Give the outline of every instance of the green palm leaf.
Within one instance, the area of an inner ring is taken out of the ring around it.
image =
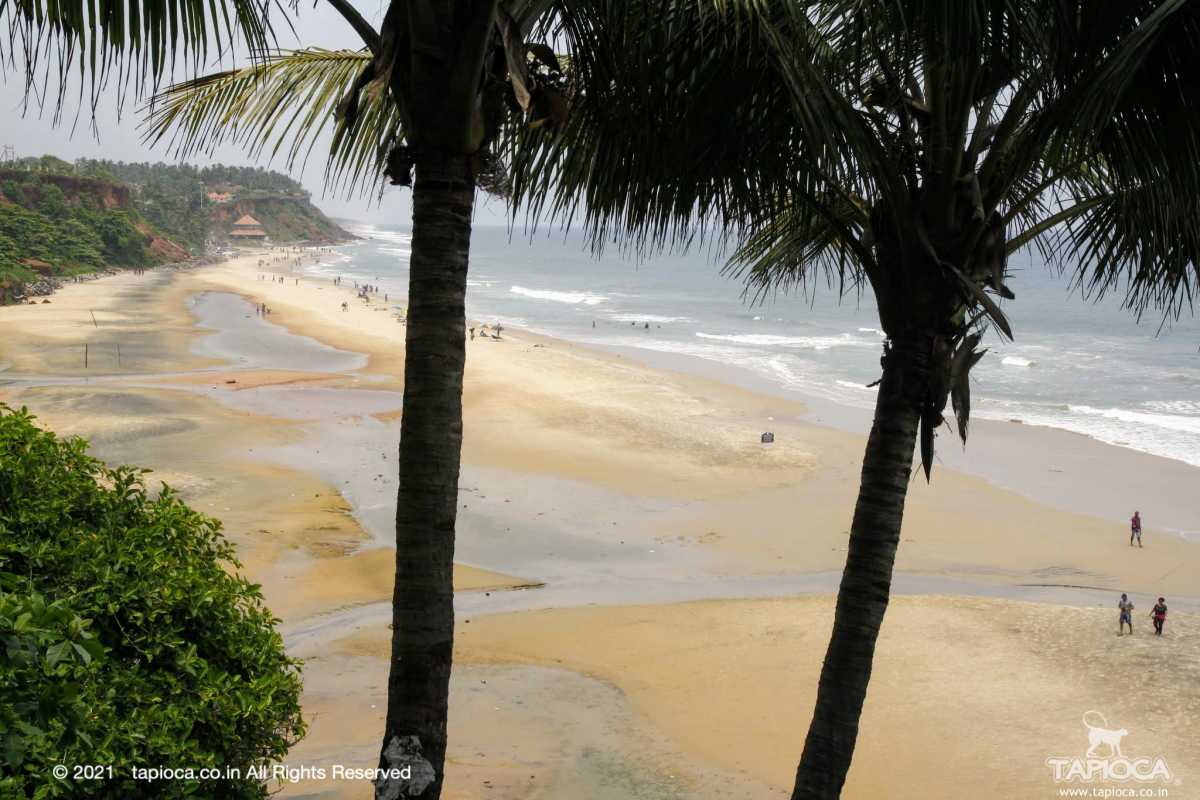
[[[0,24],[8,33],[0,36],[0,65],[24,73],[27,98],[31,93],[40,106],[52,70],[55,74],[56,115],[60,111],[75,72],[90,90],[91,107],[95,108],[102,90],[116,86],[118,97],[122,101],[131,85],[138,94],[146,83],[154,88],[182,62],[195,74],[213,51],[224,55],[234,44],[242,44],[251,54],[265,52],[275,40],[268,12],[278,6],[278,0],[113,0],[0,0]]]
[[[864,210],[851,199],[829,194],[799,193],[792,197],[789,203],[745,238],[727,264],[725,273],[744,281],[748,292],[757,300],[774,291],[786,291],[798,287],[807,289],[815,270],[822,274],[827,285],[838,287],[839,295],[860,290],[868,271],[875,268],[874,256],[861,240],[868,223]]]
[[[667,0],[561,0],[546,36],[569,51],[569,114],[561,127],[518,130],[509,140],[514,179],[514,202],[533,218],[582,219],[595,245],[622,238],[631,249],[690,241],[709,226],[726,233],[767,212],[785,197],[798,172],[821,184],[811,173],[809,157],[823,148],[834,149],[843,136],[821,129],[811,138],[791,124],[790,106],[796,98],[770,62],[766,41],[788,23],[748,4],[681,3]],[[804,101],[809,109],[825,101],[816,95]]]
[[[373,57],[369,51],[309,49],[273,52],[258,63],[240,69],[217,73],[171,86],[152,99],[143,128],[147,143],[168,142],[173,153],[182,158],[198,153],[209,153],[221,143],[234,143],[244,148],[253,157],[283,158],[289,168],[304,162],[324,133],[333,131],[326,166],[326,182],[330,187],[348,192],[379,184],[388,150],[400,137],[400,116],[389,92],[368,87],[360,93],[358,112],[351,121],[337,112],[340,105]]]

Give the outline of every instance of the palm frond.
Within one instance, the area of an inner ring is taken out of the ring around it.
[[[1123,292],[1125,305],[1139,315],[1153,307],[1172,317],[1194,306],[1200,287],[1200,190],[1181,194],[1169,179],[1128,188],[1121,186],[1108,171],[1093,170],[1067,183],[1061,224],[1046,231],[1043,252],[1056,269],[1072,272],[1075,283],[1089,296],[1101,296],[1114,291]]]
[[[367,50],[329,50],[310,48],[301,50],[273,52],[258,63],[245,68],[213,74],[171,86],[151,100],[143,126],[145,141],[154,144],[166,141],[172,152],[182,159],[196,153],[208,153],[223,142],[243,146],[252,157],[282,157],[289,169],[305,161],[324,132],[333,131],[326,164],[326,183],[332,190],[351,192],[379,185],[389,149],[401,138],[400,115],[388,91],[363,90],[359,96],[358,112],[350,122],[337,113],[340,104],[374,56]]]
[[[782,209],[746,237],[727,263],[724,272],[745,282],[747,294],[757,301],[772,292],[806,288],[820,275],[828,286],[837,285],[839,296],[861,289],[867,274],[873,268],[874,256],[860,238],[868,226],[867,215],[853,200],[837,196],[796,193]]]
[[[1154,307],[1171,316],[1191,305],[1200,287],[1200,215],[1196,212],[1200,181],[1200,57],[1195,45],[1200,39],[1200,5],[1182,0],[1100,0],[1084,14],[1077,14],[1069,4],[1046,4],[1039,18],[1039,33],[1029,39],[1031,102],[1001,148],[994,147],[985,166],[989,195],[1009,207],[1008,218],[1018,220],[1023,231],[1013,244],[1033,243],[1053,267],[1074,273],[1078,285],[1090,296],[1124,290],[1126,305],[1139,314]]]
[[[0,0],[0,27],[7,28],[7,36],[0,34],[0,70],[17,72],[24,78],[26,101],[32,96],[37,106],[53,98],[56,120],[61,112],[74,75],[78,74],[80,95],[88,94],[93,111],[104,89],[115,87],[120,105],[131,88],[139,97],[146,86],[152,91],[180,65],[196,74],[212,52],[224,55],[239,43],[252,54],[264,52],[276,41],[269,11],[284,8],[275,0],[103,0]]]
[[[1084,15],[1074,3],[1040,3],[1027,0],[828,0],[806,3],[748,0],[561,0],[546,34],[568,51],[570,116],[558,129],[516,130],[507,140],[514,176],[514,202],[527,216],[582,222],[594,245],[620,238],[633,250],[686,245],[709,232],[745,243],[728,267],[756,292],[803,283],[811,268],[836,272],[842,289],[871,274],[876,234],[887,242],[888,269],[900,273],[934,263],[956,278],[968,312],[985,309],[1002,332],[1008,327],[988,291],[1005,298],[1006,236],[1039,247],[1050,262],[1077,272],[1083,285],[1098,293],[1125,286],[1129,305],[1139,312],[1152,305],[1177,310],[1197,293],[1200,178],[1200,4],[1181,0],[1101,0]],[[871,225],[850,226],[833,212],[846,197],[871,217]],[[879,274],[890,286],[904,286],[911,276]]]
[[[854,115],[821,70],[802,70],[786,76],[772,56],[794,34],[803,39],[806,56],[819,60],[827,49],[812,24],[777,3],[656,0],[560,0],[547,33],[570,57],[569,115],[560,128],[513,131],[508,143],[514,178],[514,206],[532,219],[581,220],[595,247],[614,239],[637,251],[672,245],[683,247],[710,231],[723,236],[771,215],[799,178],[826,189],[849,190],[845,153],[872,133],[857,117],[846,125],[796,125],[795,114],[804,113],[809,120],[848,119]]]

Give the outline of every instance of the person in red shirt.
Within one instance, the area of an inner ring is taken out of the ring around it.
[[[1136,538],[1138,548],[1142,547],[1141,538],[1142,528],[1140,515],[1138,511],[1135,511],[1133,516],[1131,519],[1131,529],[1130,546],[1132,547]]]
[[[1164,597],[1160,597],[1157,604],[1153,608],[1150,615],[1153,620],[1155,630],[1155,634],[1161,636],[1163,632],[1163,628],[1167,614],[1167,608]]]

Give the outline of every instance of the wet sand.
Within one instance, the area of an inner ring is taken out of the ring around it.
[[[803,741],[845,546],[863,444],[862,434],[812,424],[813,409],[789,400],[524,333],[508,331],[502,341],[469,341],[457,558],[458,668],[453,682],[448,798],[684,798],[785,796]],[[404,328],[391,312],[328,283],[259,281],[257,255],[200,270],[110,278],[62,290],[49,305],[0,309],[0,401],[29,405],[53,430],[89,436],[102,458],[148,466],[199,509],[222,519],[250,578],[261,584],[292,651],[306,659],[304,705],[311,733],[289,756],[288,765],[373,765],[383,707]],[[847,797],[957,797],[983,786],[1021,797],[1051,796],[1044,758],[1059,752],[1080,756],[1088,743],[1078,715],[1094,707],[1129,730],[1132,753],[1158,747],[1180,776],[1195,776],[1200,647],[1196,636],[1198,546],[1148,524],[1144,550],[1129,549],[1123,525],[1108,514],[1103,481],[1075,479],[1053,485],[1053,504],[1032,474],[1103,461],[1105,469],[1153,484],[1157,461],[1093,442],[1031,436],[1008,425],[1021,445],[988,448],[1002,462],[974,475],[944,467],[911,487],[896,582]],[[1113,605],[1117,591],[1130,591],[1142,611],[1161,592],[1173,609],[1166,638],[1115,638]],[[310,781],[284,787],[284,797],[364,797],[366,786]],[[120,339],[122,362],[73,363],[83,343],[102,354]],[[1200,528],[1200,500],[1183,491],[1171,515]],[[1200,471],[1173,463],[1157,471],[1161,484],[1195,481]],[[999,487],[982,475],[1023,475]],[[767,427],[777,433],[775,446],[757,443]]]

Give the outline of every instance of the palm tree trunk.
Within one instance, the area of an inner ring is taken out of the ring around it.
[[[449,157],[429,151],[418,157],[413,195],[413,229],[409,285],[404,394],[399,451],[399,484],[396,524],[396,576],[393,600],[393,627],[386,724],[380,767],[414,765],[413,776],[402,785],[396,781],[377,783],[377,798],[418,797],[430,800],[440,797],[447,742],[447,717],[454,628],[452,570],[462,431],[462,395],[464,364],[465,297],[475,178],[466,157]]]
[[[863,703],[871,673],[874,650],[889,598],[890,586],[925,391],[928,385],[932,336],[917,336],[885,346],[883,370],[872,429],[866,447],[859,494],[853,518],[846,562],[838,594],[833,630],[820,677],[816,703],[791,800],[834,800],[839,797],[851,762]]]

